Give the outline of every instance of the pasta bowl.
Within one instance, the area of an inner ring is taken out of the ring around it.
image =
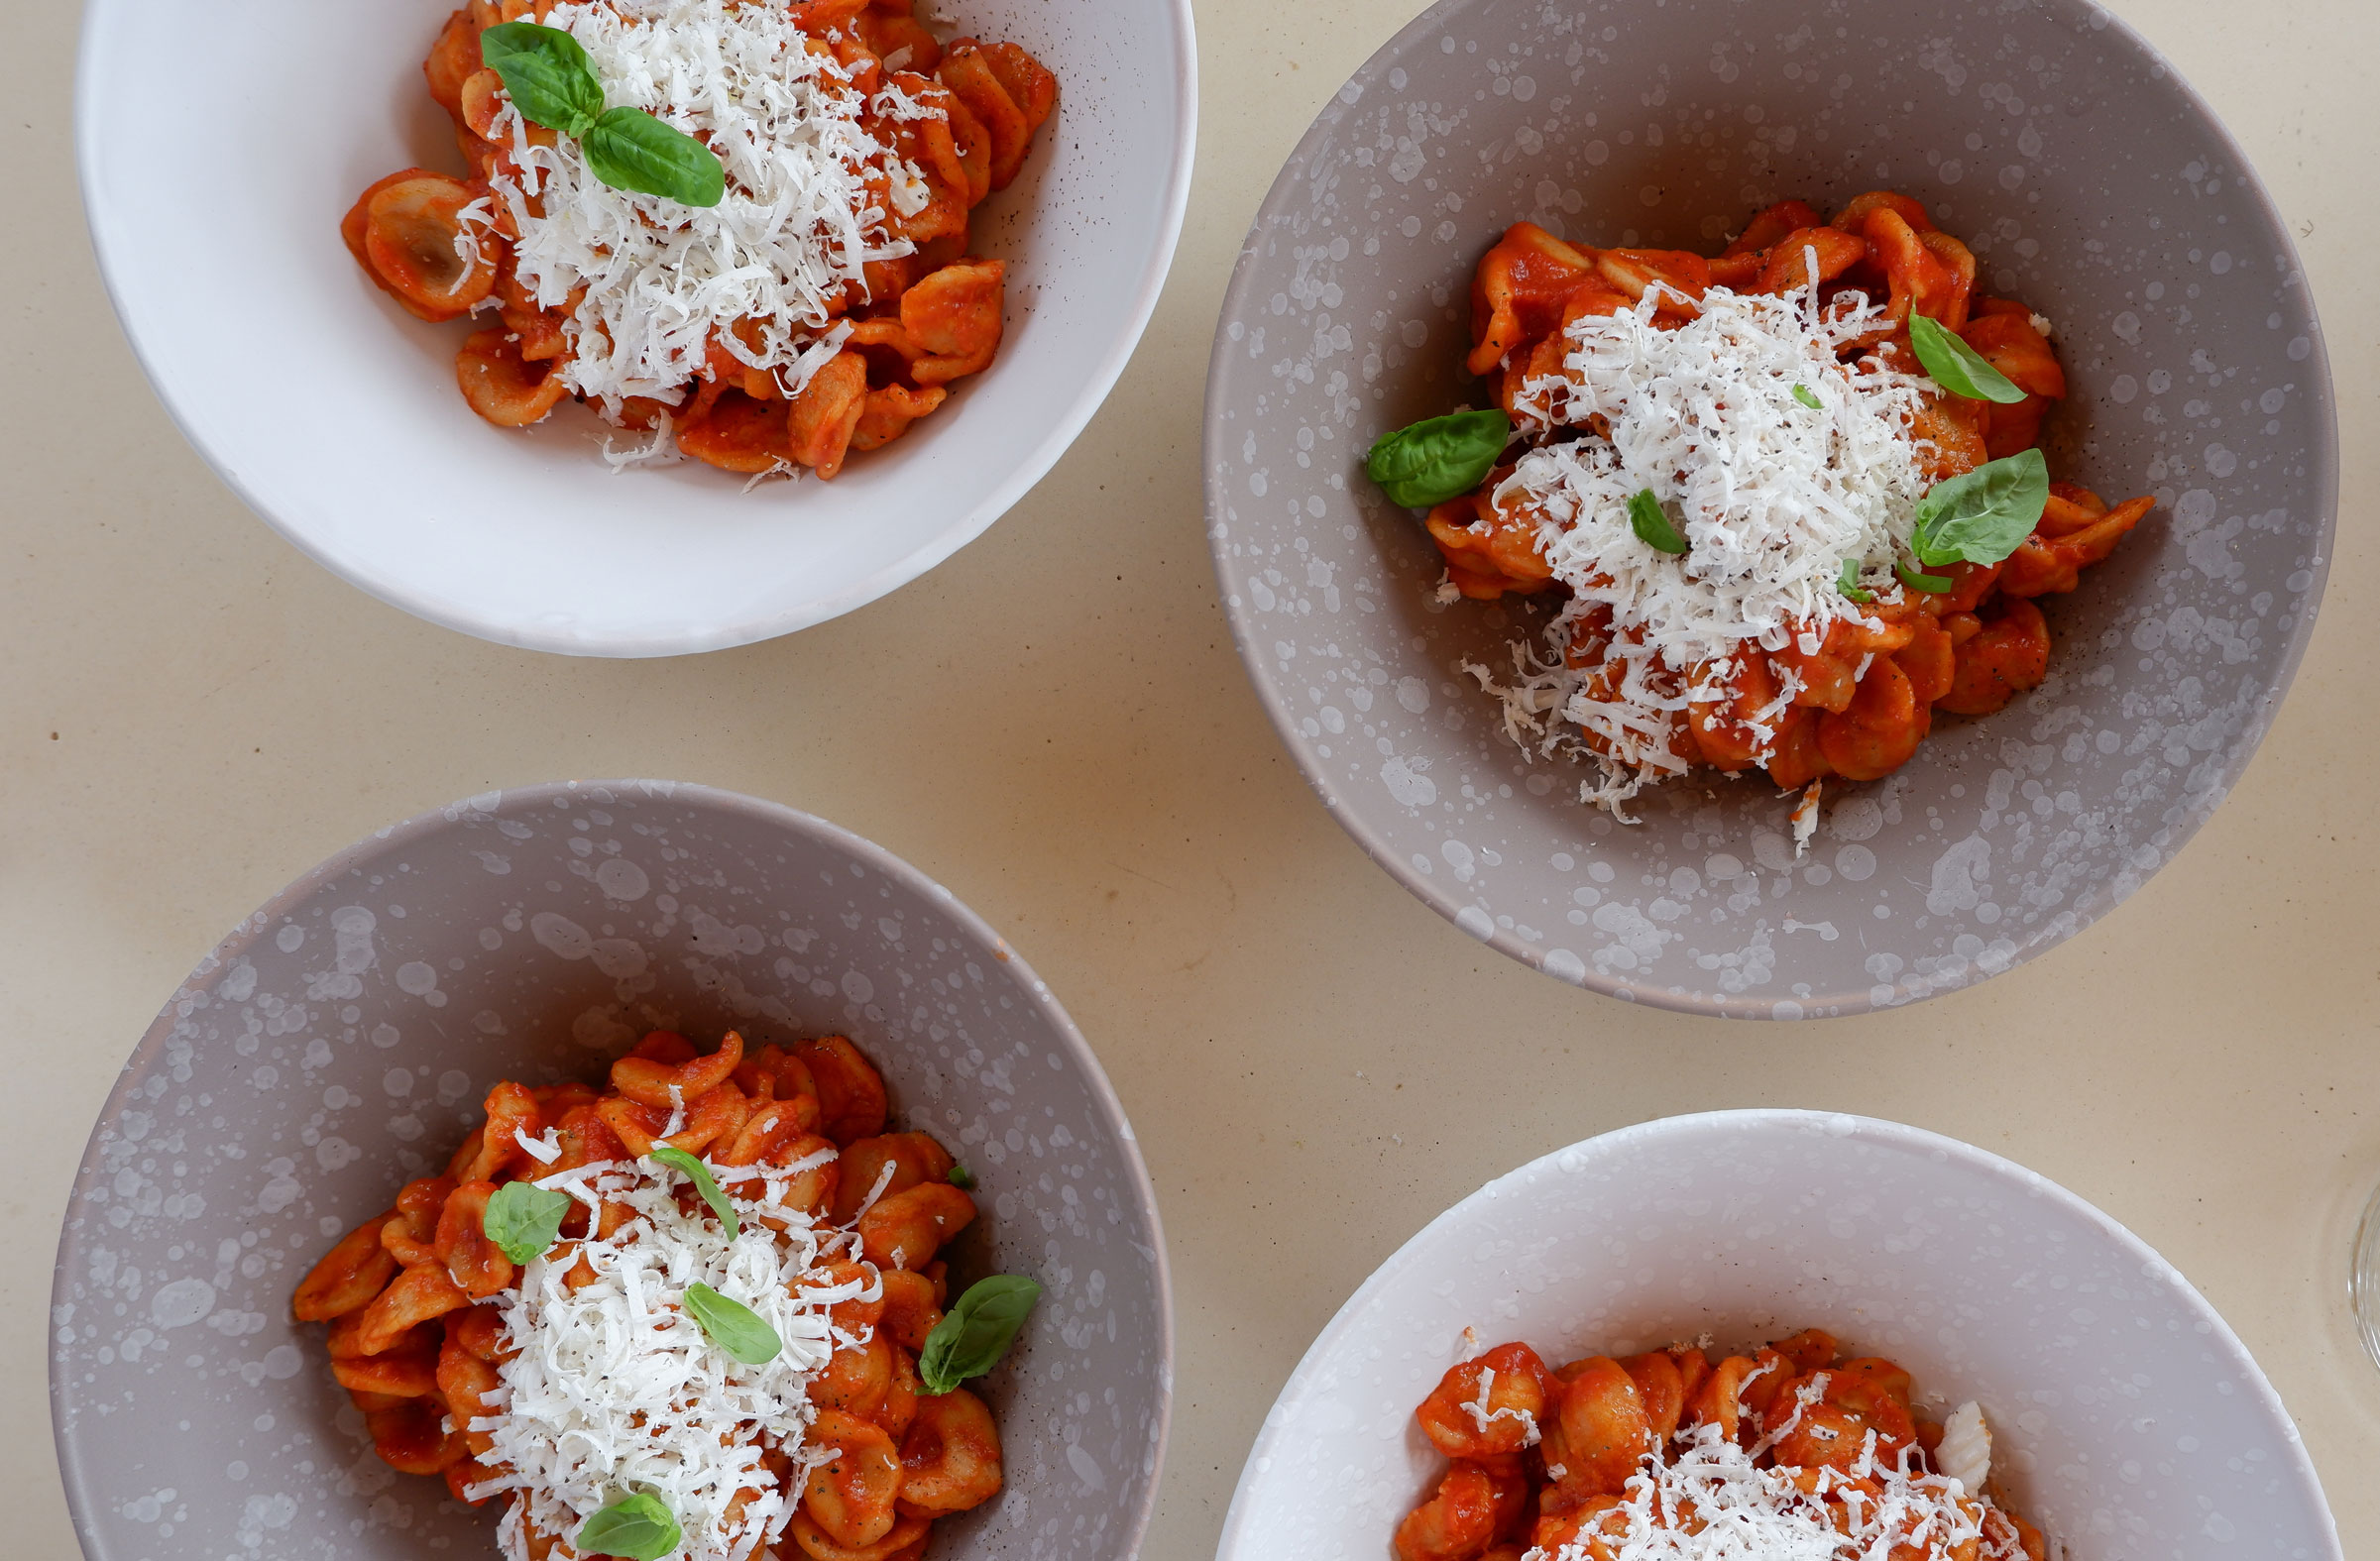
[[[753,1044],[843,1033],[883,1071],[896,1125],[930,1130],[973,1171],[982,1215],[954,1248],[954,1268],[1032,1275],[1046,1290],[1005,1362],[973,1386],[991,1406],[1003,1441],[1006,1491],[937,1530],[936,1552],[952,1558],[1031,1552],[1082,1561],[1118,1561],[1134,1553],[1150,1511],[1171,1399],[1171,1304],[1159,1217],[1129,1125],[1083,1040],[1026,961],[945,890],[881,849],[821,821],[767,803],[693,786],[625,780],[489,793],[396,826],[337,854],[241,922],[165,1006],[110,1098],[79,1170],[59,1247],[53,1310],[52,1401],[68,1504],[90,1561],[175,1554],[497,1555],[494,1517],[450,1500],[442,1483],[389,1470],[332,1376],[321,1328],[291,1322],[290,1291],[341,1233],[387,1208],[397,1185],[442,1168],[497,1080],[592,1082],[647,1027],[675,1028],[710,1045],[731,1028]]]
[[[454,359],[464,327],[416,322],[368,282],[340,241],[340,217],[369,183],[408,164],[461,172],[452,126],[424,95],[421,63],[452,5],[440,0],[323,12],[288,0],[245,10],[236,29],[169,0],[101,0],[85,14],[76,142],[96,258],[127,334],[161,398],[200,454],[259,515],[316,561],[378,598],[443,625],[508,644],[582,655],[654,656],[711,650],[783,634],[853,610],[913,579],[982,532],[1058,460],[1113,386],[1152,311],[1183,222],[1193,146],[1194,53],[1188,0],[1132,0],[1124,6],[974,0],[950,12],[954,27],[1023,44],[1060,77],[1060,107],[1013,183],[976,210],[973,244],[1006,264],[1005,333],[997,359],[902,440],[851,463],[835,481],[747,482],[694,462],[614,473],[601,456],[604,423],[568,404],[529,430],[490,428],[457,396]]]
[[[2286,231],[2236,145],[2171,66],[2103,8],[2058,0],[1960,19],[1876,0],[1757,9],[1725,0],[1536,8],[1484,0],[1443,0],[1390,41],[1328,103],[1273,187],[1244,246],[1213,343],[1204,433],[1209,543],[1241,655],[1266,712],[1326,807],[1384,869],[1468,934],[1555,977],[1635,1001],[1731,1017],[1804,1018],[1905,1003],[2007,970],[2104,916],[2181,849],[2246,767],[2306,645],[2327,568],[2337,489],[2333,403],[2321,333]],[[1473,268],[1508,226],[1525,221],[1585,244],[1716,252],[1761,208],[1798,197],[1830,213],[1877,187],[1903,191],[1976,250],[1979,290],[2020,300],[2051,322],[2070,390],[2046,426],[2051,471],[2104,494],[2154,495],[2156,508],[2073,594],[2042,598],[2052,641],[2048,680],[1991,717],[1942,718],[1906,766],[1878,782],[1828,786],[1805,851],[1788,820],[1798,799],[1757,778],[1666,780],[1634,798],[1628,824],[1577,800],[1588,767],[1525,752],[1467,667],[1511,680],[1511,645],[1541,630],[1547,608],[1437,599],[1445,565],[1416,517],[1366,479],[1363,458],[1380,434],[1487,397],[1464,373]]]
[[[2238,1339],[2179,1273],[2109,1217],[2040,1176],[1980,1149],[1907,1126],[1844,1115],[1773,1109],[1690,1114],[1630,1127],[1555,1152],[1498,1178],[1436,1218],[1364,1281],[1308,1350],[1265,1420],[1225,1518],[1219,1561],[1370,1561],[1446,1466],[1416,1425],[1413,1412],[1453,1363],[1511,1339],[1530,1343],[1549,1362],[1650,1350],[1699,1336],[1728,1351],[1815,1326],[1838,1335],[1847,1354],[1887,1356],[1911,1372],[1927,1415],[1976,1399],[1992,1427],[1992,1467],[2014,1505],[2073,1554],[2210,1555],[2238,1541],[2265,1552],[2322,1561],[2342,1554],[2317,1476],[2284,1407]]]

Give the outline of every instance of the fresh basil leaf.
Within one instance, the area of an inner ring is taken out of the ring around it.
[[[1688,542],[1671,521],[1650,489],[1643,489],[1629,499],[1629,509],[1633,530],[1638,537],[1651,547],[1666,554],[1681,555],[1689,550]]]
[[[782,1350],[782,1340],[771,1325],[744,1304],[727,1296],[706,1283],[696,1282],[687,1287],[683,1294],[686,1308],[709,1340],[740,1363],[757,1366],[774,1359]]]
[[[584,50],[568,32],[531,23],[515,22],[492,26],[480,35],[482,63],[497,71],[515,108],[529,121],[575,138],[584,136],[604,112],[604,90]]]
[[[947,1177],[951,1184],[964,1190],[972,1191],[977,1185],[977,1180],[971,1171],[963,1165],[954,1165]]]
[[[575,1201],[566,1193],[519,1180],[501,1185],[489,1199],[483,1215],[483,1233],[515,1264],[525,1264],[547,1251],[558,1238],[560,1226]]]
[[[1946,593],[1954,589],[1957,583],[1952,577],[1927,574],[1913,570],[1904,564],[1896,563],[1894,567],[1895,574],[1904,585],[1914,590],[1930,594]]]
[[[1478,486],[1500,458],[1511,434],[1511,420],[1501,409],[1462,411],[1421,421],[1386,434],[1376,441],[1367,456],[1366,471],[1396,504],[1425,509],[1468,493]]]
[[[651,1493],[637,1493],[614,1502],[591,1516],[572,1537],[572,1545],[581,1555],[624,1557],[631,1561],[659,1561],[681,1545],[681,1528],[666,1505]]]
[[[1936,485],[1917,502],[1910,547],[1922,563],[1935,567],[1963,561],[1981,564],[1996,564],[2011,554],[2033,530],[2043,514],[2050,492],[2046,460],[2038,449],[2028,449]]]
[[[739,1234],[739,1222],[735,1210],[721,1189],[709,1169],[694,1156],[674,1146],[663,1144],[651,1149],[647,1158],[676,1170],[694,1183],[698,1192],[720,1220],[732,1239]]]
[[[697,140],[637,108],[618,107],[603,113],[581,137],[581,147],[590,170],[607,185],[670,199],[694,207],[717,207],[725,193],[724,167],[717,156]]]
[[[1929,316],[1912,313],[1909,324],[1912,348],[1921,364],[1937,383],[1956,395],[2007,404],[2024,400],[2027,394],[1956,334]]]
[[[1806,407],[1813,409],[1823,409],[1823,402],[1806,385],[1796,384],[1791,388],[1794,398]]]
[[[1038,1282],[1022,1276],[998,1275],[972,1284],[930,1333],[916,1361],[920,1379],[928,1394],[937,1396],[955,1390],[963,1380],[988,1373],[1005,1353],[1042,1290]]]
[[[1837,584],[1839,592],[1848,599],[1861,604],[1870,603],[1873,599],[1873,593],[1861,587],[1861,564],[1859,560],[1845,559],[1842,565]]]

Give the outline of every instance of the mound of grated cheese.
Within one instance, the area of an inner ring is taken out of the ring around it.
[[[593,177],[576,141],[538,147],[508,100],[493,126],[519,173],[499,168],[493,184],[517,232],[514,274],[540,306],[569,310],[570,359],[556,372],[616,422],[629,395],[680,404],[716,330],[744,321],[756,344],[722,333],[725,349],[750,367],[768,370],[790,395],[839,351],[850,327],[829,315],[827,302],[863,277],[863,265],[913,253],[910,241],[893,236],[870,177],[886,189],[893,211],[912,216],[932,198],[922,172],[875,137],[861,116],[910,121],[941,115],[888,83],[862,96],[846,66],[810,49],[789,8],[725,0],[587,0],[555,7],[545,24],[567,31],[585,48],[611,107],[636,107],[707,143],[725,167],[726,193],[708,209],[612,187]]]
[[[1783,298],[1711,288],[1697,317],[1673,329],[1654,325],[1657,292],[1620,314],[1583,316],[1567,326],[1566,374],[1530,380],[1519,401],[1523,431],[1542,436],[1557,424],[1606,430],[1529,450],[1492,496],[1498,507],[1538,517],[1540,550],[1572,597],[1540,648],[1513,646],[1517,683],[1502,689],[1482,667],[1472,674],[1506,701],[1506,727],[1518,739],[1597,758],[1602,778],[1582,787],[1582,798],[1616,809],[1647,783],[1688,768],[1670,747],[1691,702],[1715,700],[1736,655],[1783,649],[1794,636],[1812,652],[1830,623],[1865,612],[1838,587],[1847,560],[1878,600],[1899,600],[1891,565],[1905,550],[1916,504],[1928,489],[1927,446],[1912,430],[1930,383],[1868,361],[1848,370],[1837,355],[1882,320],[1882,309],[1854,293],[1821,308],[1814,290]],[[1635,535],[1628,500],[1649,488],[1690,544],[1686,555],[1663,554]],[[1600,673],[1573,671],[1563,659],[1581,620],[1609,613],[1609,644]],[[1585,744],[1543,718],[1554,714],[1594,736]],[[1782,717],[1791,689],[1753,725]],[[1799,386],[1821,402],[1813,409],[1793,394]]]
[[[803,1463],[802,1436],[815,1415],[804,1390],[840,1342],[827,1307],[863,1293],[858,1284],[796,1290],[796,1281],[817,1262],[854,1240],[781,1203],[785,1182],[808,1163],[774,1172],[758,1200],[730,1195],[741,1227],[733,1239],[702,1203],[692,1215],[680,1209],[676,1171],[643,1161],[598,1163],[539,1179],[595,1210],[605,1201],[627,1206],[634,1216],[611,1237],[564,1244],[530,1262],[501,1303],[507,1341],[520,1353],[499,1368],[498,1411],[470,1422],[494,1441],[482,1461],[498,1474],[470,1488],[473,1498],[514,1493],[498,1534],[508,1561],[529,1561],[527,1519],[541,1534],[569,1539],[592,1514],[628,1493],[650,1491],[667,1505],[685,1536],[671,1556],[694,1561],[744,1561],[781,1534],[793,1511],[778,1478],[762,1461],[769,1450]],[[698,1281],[751,1309],[775,1328],[783,1349],[763,1366],[745,1366],[709,1341],[681,1303],[685,1289]],[[583,1256],[596,1278],[573,1292],[563,1278]],[[759,1493],[737,1510],[738,1493]]]
[[[1764,1445],[1747,1450],[1711,1424],[1681,1435],[1666,1461],[1652,1453],[1629,1482],[1620,1505],[1593,1534],[1551,1549],[1532,1549],[1524,1561],[1947,1561],[1973,1554],[1980,1561],[2026,1561],[2011,1529],[1988,1528],[1981,1520],[1986,1502],[1967,1493],[1953,1480],[1874,1462],[1871,1449],[1855,1470],[1858,1486],[1821,1467],[1814,1492],[1803,1492],[1790,1472],[1757,1465]]]

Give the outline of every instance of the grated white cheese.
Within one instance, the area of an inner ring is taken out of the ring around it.
[[[1657,290],[1616,316],[1587,315],[1569,324],[1564,374],[1530,380],[1520,399],[1524,429],[1542,435],[1558,423],[1609,430],[1530,450],[1492,496],[1498,508],[1536,518],[1541,554],[1572,596],[1537,652],[1516,646],[1521,679],[1506,695],[1509,725],[1540,731],[1539,750],[1591,752],[1603,769],[1582,795],[1615,810],[1643,785],[1690,767],[1676,751],[1689,704],[1721,701],[1734,656],[1798,645],[1813,652],[1832,622],[1865,614],[1838,587],[1846,560],[1879,601],[1901,599],[1890,569],[1907,545],[1916,504],[1928,489],[1927,446],[1912,430],[1929,383],[1867,360],[1847,369],[1837,355],[1883,319],[1880,307],[1853,292],[1821,306],[1814,289],[1786,298],[1710,288],[1694,318],[1675,328],[1654,325]],[[1663,554],[1635,535],[1628,500],[1649,488],[1690,545],[1686,555]],[[1609,619],[1602,665],[1581,673],[1563,664],[1579,624]],[[1790,689],[1751,725],[1764,740],[1789,704]],[[1591,735],[1589,744],[1539,720],[1551,711]],[[1812,409],[1793,395],[1800,386],[1822,403]]]
[[[861,116],[912,120],[940,115],[890,85],[863,99],[845,66],[806,48],[807,38],[788,8],[707,0],[582,0],[554,8],[545,23],[568,32],[585,48],[611,107],[636,107],[707,143],[726,166],[726,194],[717,207],[701,208],[608,186],[592,175],[575,141],[535,147],[518,112],[505,100],[492,128],[520,172],[492,181],[517,233],[515,277],[541,307],[567,309],[570,356],[555,372],[618,421],[622,398],[638,395],[676,405],[705,361],[715,329],[738,362],[772,373],[790,395],[836,353],[848,331],[828,310],[848,283],[863,282],[863,265],[913,253],[911,242],[893,236],[868,179],[884,179],[894,211],[912,215],[931,197],[922,172],[875,138]],[[724,331],[739,321],[757,335],[750,345]]]
[[[2024,1561],[2022,1549],[1986,1530],[1982,1522],[1984,1505],[1942,1476],[1869,1462],[1857,1472],[1859,1486],[1828,1469],[1819,1470],[1815,1494],[1799,1490],[1788,1472],[1757,1467],[1756,1455],[1726,1437],[1714,1424],[1679,1434],[1667,1460],[1650,1453],[1628,1484],[1621,1505],[1601,1520],[1609,1526],[1554,1549],[1532,1548],[1524,1561],[1945,1561],[1972,1555],[1983,1561]]]
[[[671,1556],[693,1561],[745,1561],[781,1533],[793,1510],[777,1478],[762,1461],[768,1447],[800,1461],[802,1434],[815,1416],[804,1390],[837,1345],[827,1308],[848,1289],[796,1291],[796,1282],[820,1258],[853,1241],[782,1203],[788,1174],[772,1171],[758,1200],[731,1195],[741,1225],[734,1239],[699,1200],[692,1215],[679,1206],[677,1173],[648,1160],[580,1167],[539,1180],[598,1210],[604,1201],[625,1205],[634,1216],[610,1238],[567,1242],[528,1264],[501,1303],[507,1340],[520,1352],[499,1368],[498,1411],[470,1422],[494,1441],[483,1461],[498,1473],[470,1490],[473,1497],[516,1493],[499,1535],[509,1561],[527,1561],[523,1514],[544,1534],[568,1539],[590,1515],[629,1491],[650,1491],[667,1504],[685,1537]],[[763,1366],[743,1365],[710,1342],[681,1304],[685,1289],[699,1281],[750,1308],[774,1328],[784,1348]],[[573,1292],[563,1280],[583,1256],[596,1279]],[[756,1493],[732,1519],[730,1508],[740,1493]]]
[[[1539,1445],[1541,1434],[1533,1415],[1528,1410],[1501,1406],[1491,1411],[1488,1407],[1496,1376],[1494,1369],[1482,1368],[1477,1398],[1462,1403],[1460,1407],[1470,1416],[1479,1432],[1485,1434],[1496,1419],[1511,1419],[1522,1425],[1525,1435],[1524,1448]]]

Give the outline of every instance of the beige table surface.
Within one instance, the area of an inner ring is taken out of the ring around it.
[[[1499,1171],[1569,1141],[1665,1113],[1766,1102],[1898,1117],[2013,1157],[2096,1202],[2170,1257],[2241,1333],[2289,1404],[2323,1473],[2349,1557],[2380,1555],[2380,1374],[2359,1353],[2343,1298],[2349,1232],[2380,1171],[2380,859],[2371,668],[2380,662],[2380,553],[2370,534],[2380,477],[2380,224],[2376,0],[2112,0],[2224,114],[2300,236],[2342,392],[2346,502],[2326,606],[2295,690],[2241,787],[2172,866],[2078,941],[1982,986],[1888,1014],[1792,1026],[1732,1026],[1630,1007],[1562,986],[1485,948],[1397,888],[1331,822],[1278,746],[1233,655],[1202,541],[1197,426],[1209,337],[1236,246],[1273,173],[1331,90],[1417,8],[1415,0],[1202,0],[1200,167],[1173,277],[1137,358],[1070,456],[993,530],[926,579],[843,619],[764,646],[670,662],[582,662],[500,648],[421,623],[335,581],[250,516],[185,446],[148,391],[95,280],[79,217],[68,131],[75,8],[12,0],[0,77],[10,241],[0,248],[6,372],[0,375],[0,1137],[15,1168],[0,1186],[0,1462],[14,1473],[0,1553],[74,1556],[49,1436],[43,1324],[60,1212],[87,1131],[127,1052],[185,972],[235,922],[312,863],[380,825],[487,788],[574,775],[658,774],[751,792],[827,816],[909,857],[1007,933],[1072,1008],[1133,1115],[1162,1199],[1179,1288],[1178,1409],[1149,1561],[1208,1557],[1248,1443],[1304,1345],[1366,1273],[1430,1216]]]

